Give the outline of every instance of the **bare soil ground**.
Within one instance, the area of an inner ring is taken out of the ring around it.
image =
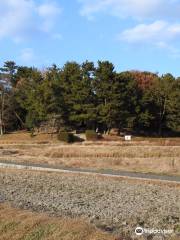
[[[68,174],[42,173],[30,171],[0,170],[0,196],[1,202],[9,202],[11,205],[19,208],[28,209],[39,212],[46,212],[53,216],[62,218],[69,217],[78,219],[81,218],[102,230],[121,237],[123,236],[135,239],[134,230],[139,225],[146,228],[165,229],[173,229],[176,234],[180,231],[180,188],[173,186],[159,185],[148,183],[136,182],[116,179]],[[167,236],[167,240],[174,236]],[[66,231],[71,233],[71,229]],[[79,228],[77,227],[77,233]],[[84,238],[78,238],[83,240]],[[178,239],[177,237],[173,239]]]

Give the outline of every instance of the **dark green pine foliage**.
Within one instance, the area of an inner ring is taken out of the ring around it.
[[[146,112],[146,118],[142,121],[151,132],[154,132],[161,136],[165,130],[166,133],[170,129],[174,131],[178,129],[179,123],[179,116],[178,118],[180,108],[179,101],[180,92],[179,90],[178,81],[170,74],[166,74],[161,77],[157,77],[157,78],[152,86],[144,92],[143,98],[142,101],[142,105]]]
[[[1,68],[0,69],[0,70],[3,75],[3,79],[7,80],[6,81],[6,84],[10,86],[12,85],[13,87],[16,83],[15,79],[15,75],[17,68],[16,63],[13,61],[7,61],[3,64],[5,65]]]
[[[65,65],[60,74],[64,92],[64,98],[67,105],[67,109],[69,118],[69,122],[70,126],[74,129],[81,128],[85,128],[93,123],[96,116],[94,109],[94,94],[92,88],[92,73],[94,69],[93,63],[85,62],[82,66],[75,62],[69,62],[65,64]]]
[[[125,72],[117,73],[112,63],[108,61],[99,61],[95,68],[94,63],[87,61],[81,64],[74,62],[67,62],[62,68],[58,68],[55,64],[43,72],[35,68],[23,66],[18,66],[12,61],[6,61],[0,71],[0,134],[2,135],[4,132],[27,128],[32,129],[39,126],[45,121],[56,118],[59,130],[63,131],[70,130],[94,130],[98,129],[103,132],[108,132],[113,128],[117,128],[121,131],[127,130],[138,133],[149,135],[149,134],[163,136],[173,134],[177,135],[180,131],[180,78],[175,78],[170,74],[166,74],[162,76],[156,74],[137,72]]]
[[[141,91],[138,87],[137,81],[134,79],[133,75],[129,72],[123,72],[119,74],[116,74],[116,82],[115,87],[116,85],[116,91],[114,97],[114,103],[113,109],[116,110],[116,114],[113,117],[116,123],[116,127],[120,130],[126,129],[131,131],[136,129],[137,127],[138,121],[138,117],[140,110],[139,102],[141,98]]]
[[[15,89],[16,99],[19,104],[24,111],[26,111],[26,126],[30,129],[34,128],[35,126],[39,126],[40,122],[46,119],[46,107],[44,104],[42,97],[43,93],[41,87],[41,86],[43,79],[41,72],[34,68],[20,67],[17,72],[17,76],[16,78],[17,84]]]
[[[63,83],[61,77],[60,69],[54,64],[51,68],[49,68],[45,74],[44,79],[44,80],[41,85],[42,97],[43,103],[46,110],[46,116],[49,120],[53,118],[55,119],[58,126],[59,130],[62,129],[66,128],[68,125],[68,108],[66,103],[64,99],[65,92],[64,91]]]
[[[94,76],[94,72],[95,68],[93,63],[87,61],[82,64],[81,68],[82,80],[81,85],[81,89],[79,89],[80,93],[80,99],[79,104],[78,104],[81,110],[81,113],[78,118],[78,113],[76,118],[77,122],[81,122],[81,126],[84,126],[85,129],[95,129],[97,120],[97,115],[96,106],[97,100],[96,95],[93,88]]]
[[[115,81],[115,77],[116,73],[115,73],[113,64],[107,61],[98,61],[98,65],[95,71],[94,86],[94,91],[96,95],[97,101],[96,110],[97,108],[98,120],[97,118],[98,124],[98,128],[102,130],[108,131],[114,124],[114,118],[115,110],[113,106],[114,106],[114,95],[116,90]]]

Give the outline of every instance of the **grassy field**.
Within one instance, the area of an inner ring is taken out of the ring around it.
[[[115,237],[111,236],[100,231],[96,229],[91,225],[87,223],[80,219],[66,219],[49,217],[44,214],[38,214],[12,208],[8,205],[0,204],[0,239],[3,240],[86,240],[115,240]]]
[[[101,141],[96,142],[96,144],[101,145],[124,145],[140,145],[138,144],[145,145],[168,146],[180,146],[180,138],[171,138],[141,137],[133,137],[133,141],[130,143],[125,142],[123,137],[113,136],[107,135],[103,135],[103,137]],[[39,144],[44,144],[42,143],[52,144],[54,143],[59,144],[59,142],[57,139],[57,134],[37,134],[32,137],[30,133],[31,132],[23,131],[17,131],[19,132],[8,133],[10,134],[5,134],[2,136],[0,136],[0,144],[25,144],[23,143],[30,144],[36,143]],[[79,137],[81,137],[85,140],[85,135],[80,133]],[[84,142],[85,145],[89,145],[94,144],[91,142]]]
[[[81,144],[65,145],[65,144],[53,141],[48,144],[42,144],[42,136],[39,136],[39,142],[33,142],[33,144],[26,139],[26,142],[23,136],[19,139],[18,135],[12,135],[19,140],[12,139],[11,135],[9,135],[10,139],[6,136],[0,140],[0,160],[5,160],[18,162],[41,163],[63,167],[70,167],[94,169],[106,169],[153,173],[175,175],[180,175],[180,146],[173,146],[167,144],[169,140],[166,139],[166,144],[160,144],[160,138],[152,144],[151,140],[149,145],[144,141],[134,141],[128,144],[121,141],[117,141],[87,142]],[[21,140],[21,142],[17,142]]]
[[[0,137],[0,144],[16,144],[14,143],[20,144],[27,143],[25,144],[32,143],[40,143],[38,144],[45,143],[58,143],[57,137],[56,135],[44,134],[40,134],[33,137],[32,138],[31,134],[25,131],[18,131],[20,132],[15,132],[8,134],[4,134],[4,135]]]

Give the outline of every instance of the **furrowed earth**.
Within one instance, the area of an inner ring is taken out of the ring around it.
[[[32,210],[38,212],[47,212],[50,216],[61,217],[81,218],[104,231],[117,236],[124,236],[136,239],[134,231],[137,226],[142,226],[151,229],[172,229],[177,234],[180,227],[180,189],[178,185],[171,186],[163,184],[159,185],[137,181],[129,181],[120,179],[69,174],[44,173],[29,171],[4,170],[0,169],[0,202],[9,202],[13,207]],[[172,236],[167,236],[167,239],[171,239]]]

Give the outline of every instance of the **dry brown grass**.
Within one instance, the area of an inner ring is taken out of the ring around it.
[[[133,137],[133,141],[128,143],[124,141],[124,138],[116,136],[104,135],[101,141],[96,142],[97,145],[108,145],[127,146],[131,145],[136,146],[141,144],[142,145],[147,145],[166,146],[180,146],[180,138],[162,138],[142,137]],[[60,143],[57,139],[57,134],[37,134],[32,137],[31,136],[30,132],[24,131],[19,131],[8,134],[6,134],[0,137],[0,144],[25,144],[42,143]],[[85,145],[94,145],[94,143],[92,142],[86,142]],[[85,135],[83,134],[78,135],[84,139]]]
[[[103,145],[99,146],[94,144],[90,146],[76,145],[52,145],[48,146],[42,145],[36,145],[28,146],[24,145],[16,146],[9,146],[3,145],[3,149],[0,150],[0,160],[7,160],[19,162],[38,163],[42,163],[59,166],[66,167],[86,168],[93,169],[106,169],[121,170],[142,172],[146,172],[166,174],[173,174],[180,175],[180,147],[176,146],[175,147],[167,146],[105,146]]]
[[[15,132],[10,134],[6,134],[0,137],[0,144],[22,144],[27,143],[25,144],[34,143],[54,143],[58,142],[56,135],[46,134],[40,134],[33,137],[30,136],[32,135],[28,132],[24,131],[18,131],[20,132]]]
[[[32,213],[27,211],[19,210],[12,208],[8,205],[0,204],[0,239],[3,240],[86,240],[114,240],[115,238],[98,230],[93,226],[80,219],[56,218],[48,217],[47,215],[43,214]]]
[[[40,163],[69,167],[96,169],[107,169],[157,173],[163,174],[180,175],[180,138],[165,139],[145,138],[136,138],[132,142],[127,143],[116,137],[106,137],[105,141],[79,143],[71,145],[68,145],[60,143],[56,140],[56,136],[52,137],[47,134],[42,134],[35,137],[31,138],[29,133],[23,132],[6,135],[0,138],[0,160],[7,160],[19,162]],[[45,145],[40,143],[49,143]]]

